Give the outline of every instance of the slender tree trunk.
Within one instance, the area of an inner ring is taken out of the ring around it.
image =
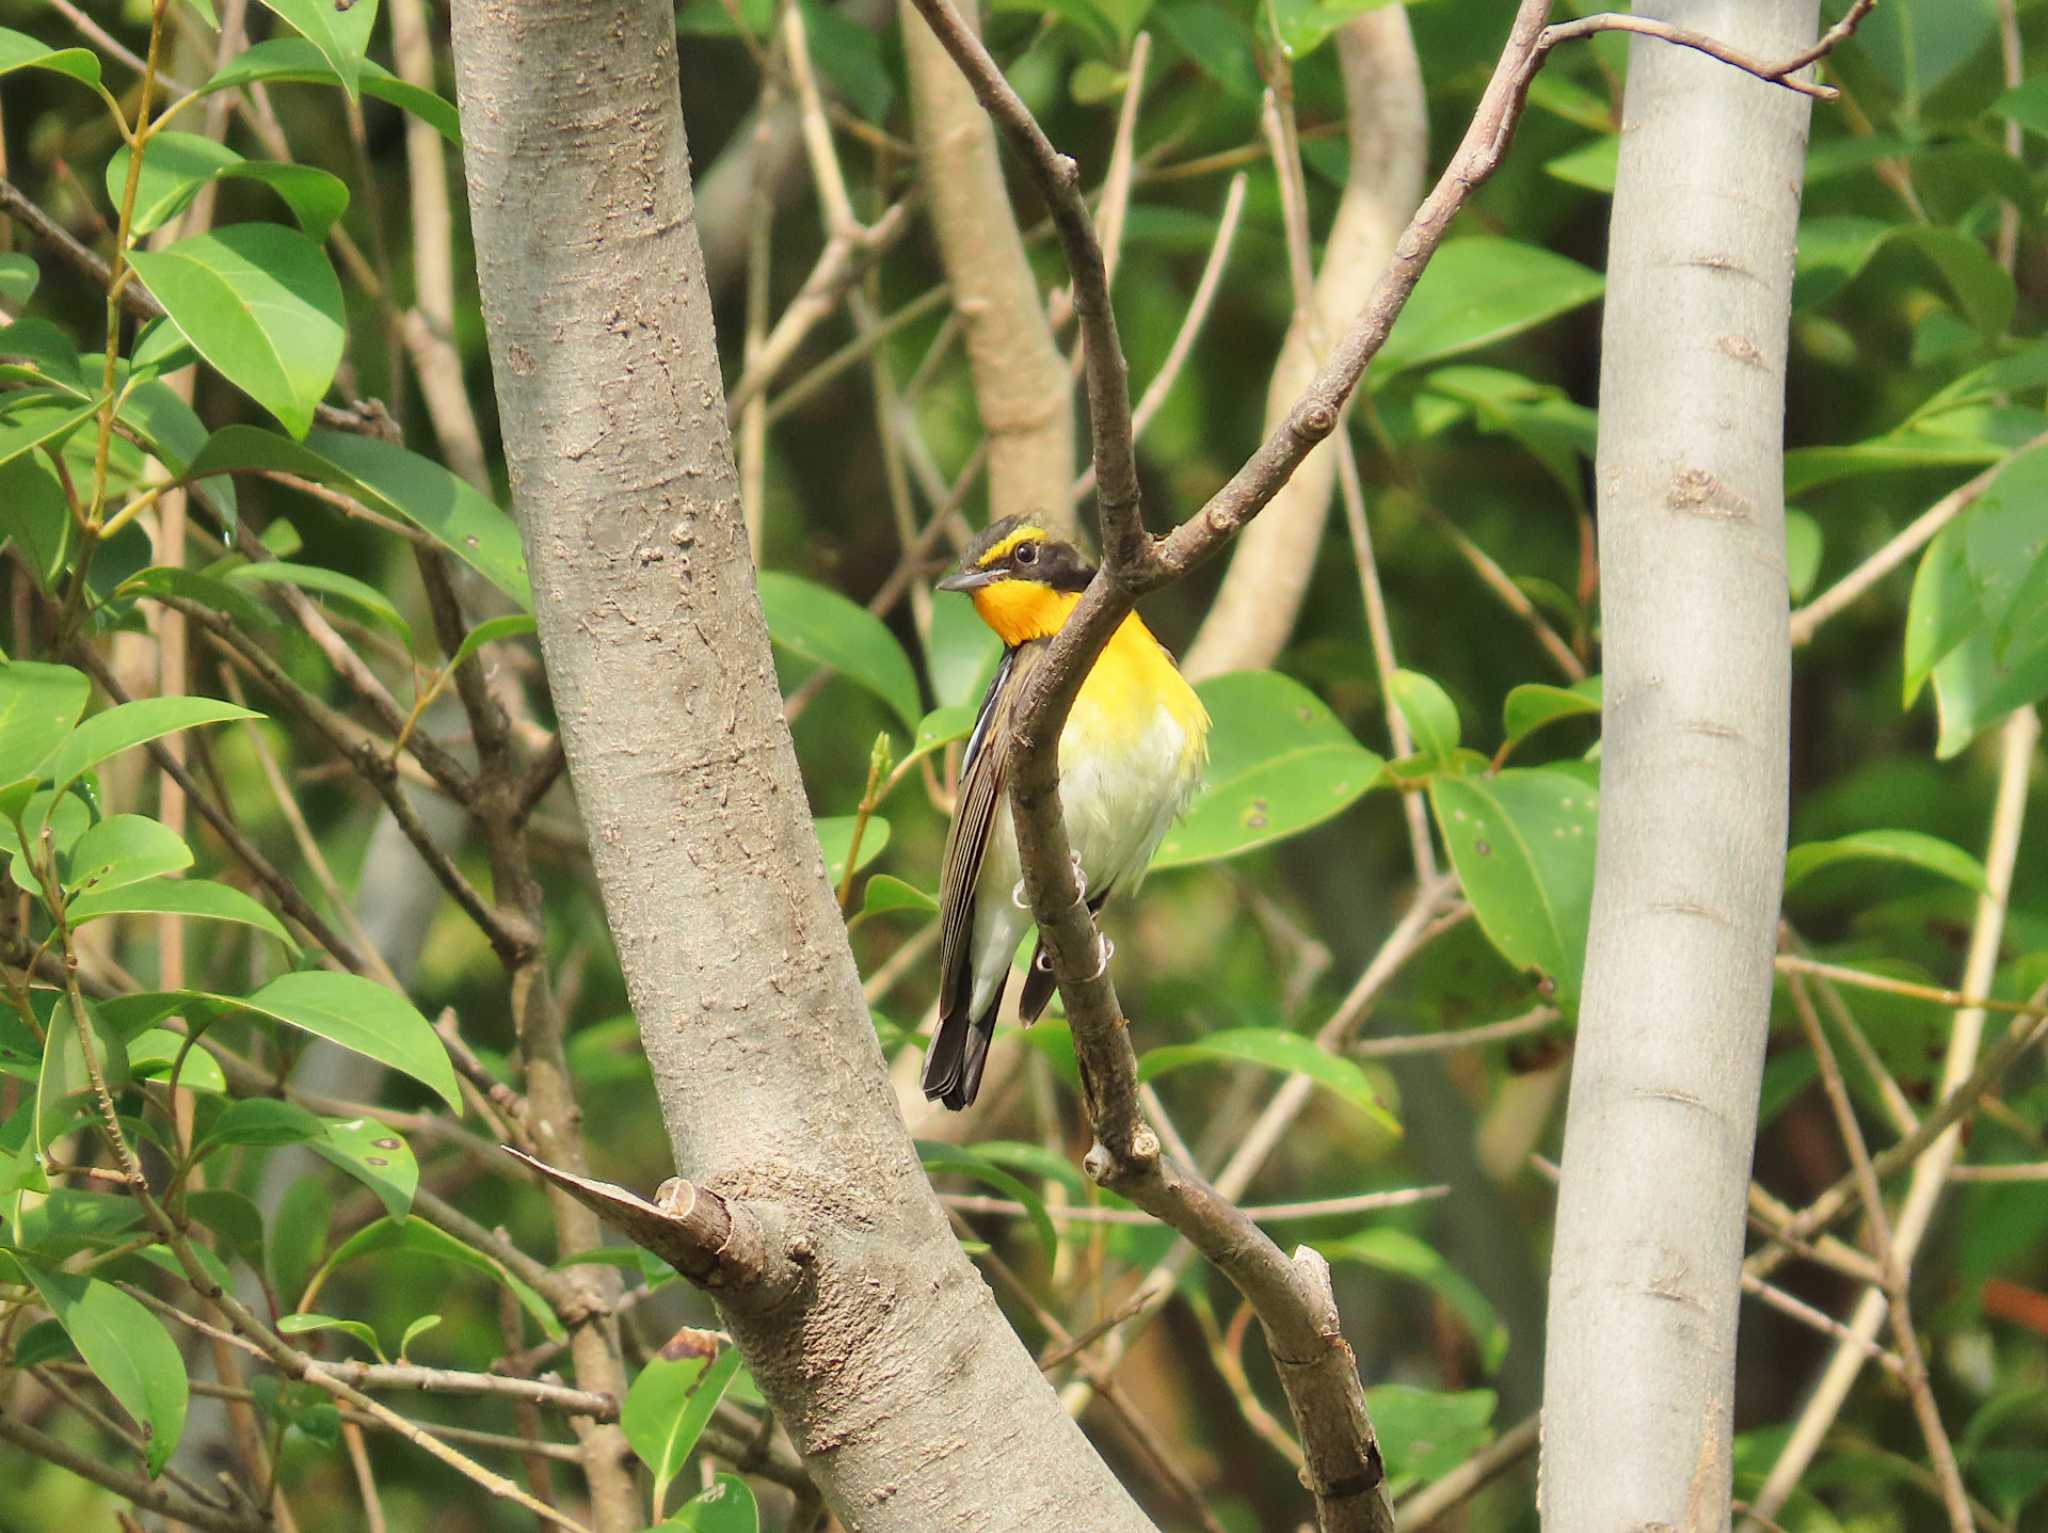
[[[1334,36],[1347,104],[1349,163],[1346,184],[1325,243],[1310,315],[1296,314],[1274,366],[1267,392],[1265,430],[1277,428],[1311,380],[1325,355],[1364,304],[1421,199],[1427,166],[1428,123],[1421,71],[1404,7],[1395,4],[1348,21]],[[1191,679],[1272,665],[1290,638],[1316,564],[1339,467],[1336,445],[1328,440],[1310,452],[1260,516],[1239,535],[1225,579],[1183,662]]]
[[[1071,486],[1076,471],[1072,377],[1054,344],[1038,284],[1029,264],[997,150],[994,126],[961,73],[908,0],[901,0],[899,11],[921,177],[955,307],[963,319],[975,398],[989,442],[988,484],[991,519],[1022,514],[1063,532],[1075,525]],[[971,27],[978,21],[975,0],[959,0],[956,7]]]
[[[1789,656],[1782,508],[1783,367],[1809,102],[1688,51],[1641,39],[1631,45],[1606,307],[1597,468],[1606,675],[1600,845],[1551,1273],[1541,1496],[1544,1526],[1563,1532],[1660,1527],[1700,1533],[1727,1528],[1738,1277],[1784,853],[1787,781]],[[1814,37],[1816,0],[1665,0],[1639,9],[1765,58],[1786,56]]]
[[[514,493],[522,516],[551,688],[603,895],[681,1173],[748,1208],[803,1279],[775,1294],[719,1293],[721,1307],[757,1378],[843,1522],[866,1533],[954,1530],[1144,1533],[1150,1526],[1067,1417],[954,1239],[898,1118],[801,789],[748,557],[686,164],[671,7],[657,0],[458,0],[453,36],[480,284]]]

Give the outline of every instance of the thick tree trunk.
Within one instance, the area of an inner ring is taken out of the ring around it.
[[[748,557],[687,170],[671,8],[654,0],[458,0],[453,35],[479,277],[514,493],[522,516],[551,686],[600,884],[681,1173],[749,1207],[804,1275],[785,1297],[721,1293],[721,1307],[756,1376],[844,1523],[859,1530],[1147,1530],[1149,1525],[1067,1417],[950,1232],[897,1115],[802,792]]]
[[[1600,836],[1593,913],[1551,1271],[1541,1487],[1544,1526],[1564,1532],[1661,1526],[1698,1533],[1727,1528],[1738,1277],[1784,852],[1787,780],[1789,655],[1782,513],[1783,367],[1809,101],[1691,52],[1640,39],[1631,48],[1610,254],[1597,463],[1606,675]],[[1706,33],[1760,58],[1785,57],[1814,37],[1816,0],[1667,0],[1637,10]]]

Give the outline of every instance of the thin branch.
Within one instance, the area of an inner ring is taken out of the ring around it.
[[[0,1414],[0,1440],[67,1470],[85,1480],[124,1497],[136,1505],[212,1533],[266,1533],[269,1524],[259,1517],[233,1515],[193,1500],[135,1474],[123,1472],[5,1414]]]
[[[1540,1416],[1533,1412],[1463,1464],[1402,1500],[1399,1507],[1402,1533],[1422,1533],[1537,1448],[1540,1436]]]
[[[1869,1151],[1836,1058],[1802,978],[1794,976],[1789,987],[1796,1012],[1812,1053],[1844,1146],[1851,1159],[1882,1278],[1882,1287],[1900,1356],[1902,1378],[1931,1457],[1953,1533],[1974,1533],[1969,1505],[1952,1444],[1939,1416],[1909,1306],[1907,1259],[1896,1242]],[[1843,1326],[1842,1343],[1870,1350],[1870,1339]]]
[[[1820,625],[1844,610],[1915,553],[1980,497],[2015,458],[2048,442],[2048,434],[2044,432],[1944,496],[1830,588],[1793,613],[1790,619],[1791,642],[1795,648],[1810,642]]]
[[[1247,1207],[1242,1212],[1255,1223],[1268,1224],[1383,1211],[1448,1197],[1452,1189],[1446,1184],[1437,1185],[1292,1203]],[[1159,1224],[1157,1217],[1143,1210],[1084,1205],[1047,1206],[1045,1211],[1057,1223],[1131,1225],[1149,1227]],[[941,1194],[942,1203],[963,1213],[1022,1217],[1030,1212],[1025,1205],[1011,1200],[976,1194]]]
[[[1356,1058],[1384,1058],[1446,1052],[1501,1042],[1548,1030],[1562,1020],[1562,1014],[1554,1007],[1540,1005],[1517,1017],[1475,1027],[1361,1040],[1350,1046],[1349,1053]]]

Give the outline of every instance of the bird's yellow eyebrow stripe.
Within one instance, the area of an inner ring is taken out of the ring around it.
[[[1042,528],[1026,525],[1016,529],[989,549],[977,563],[977,568],[988,568],[1001,560],[1022,543],[1029,541],[1044,541],[1047,535]]]

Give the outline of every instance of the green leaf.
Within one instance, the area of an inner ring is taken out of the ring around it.
[[[0,467],[0,541],[11,543],[40,590],[47,594],[57,592],[59,576],[69,561],[74,530],[69,504],[54,470],[35,455],[22,455]]]
[[[1818,520],[1803,511],[1788,508],[1785,513],[1786,561],[1788,591],[1793,602],[1803,600],[1812,589],[1818,576],[1824,549],[1824,535]]]
[[[62,74],[89,86],[98,86],[101,81],[101,67],[97,55],[84,48],[53,49],[34,37],[10,29],[0,28],[0,76],[24,68],[36,68]]]
[[[12,396],[19,402],[0,416],[0,466],[10,464],[40,448],[53,448],[98,414],[101,402],[95,398],[79,406],[68,399],[43,391]]]
[[[665,1354],[650,1361],[634,1380],[621,1407],[620,1424],[631,1447],[654,1476],[654,1502],[657,1512],[665,1501],[669,1487],[694,1448],[741,1360],[737,1347],[724,1346],[709,1358],[700,1352],[673,1358]],[[692,1342],[701,1339],[717,1347],[705,1332],[688,1332]]]
[[[1915,831],[1879,829],[1861,832],[1828,841],[1806,843],[1791,849],[1786,861],[1785,884],[1788,890],[1820,869],[1843,861],[1876,860],[1907,864],[1937,874],[1983,894],[1988,890],[1985,871],[1977,858],[1948,842]]]
[[[970,599],[942,592],[933,599],[930,631],[926,641],[926,660],[935,698],[943,710],[954,707],[967,712],[969,730],[1003,651],[1002,641],[977,615]]]
[[[930,914],[937,911],[938,905],[935,897],[901,879],[885,874],[878,874],[868,880],[864,892],[862,915],[872,915],[907,910]]]
[[[202,94],[259,83],[295,83],[342,84],[341,78],[312,43],[300,38],[274,38],[243,51],[199,88]],[[461,148],[459,114],[452,104],[430,91],[410,85],[371,60],[361,58],[357,83],[362,93],[398,107],[428,123],[454,148]]]
[[[763,570],[759,576],[760,597],[770,636],[777,644],[815,663],[838,671],[879,696],[914,733],[922,715],[915,675],[900,645],[880,618],[836,592],[785,573]]]
[[[165,874],[181,871],[193,864],[193,853],[181,837],[155,820],[140,815],[124,814],[108,817],[91,826],[77,841],[70,856],[70,875],[64,887],[80,893],[103,893]]]
[[[13,1260],[101,1383],[140,1428],[145,1442],[145,1460],[152,1477],[160,1472],[176,1448],[183,1431],[188,1401],[188,1381],[181,1355],[162,1325],[141,1303],[110,1284],[91,1277],[62,1271],[16,1254]]]
[[[65,741],[80,718],[90,694],[90,683],[84,674],[72,668],[27,661],[0,661],[0,786],[25,778]]]
[[[2037,76],[2003,93],[1991,103],[1990,112],[2006,120],[2018,123],[2024,130],[2048,138],[2048,76]]]
[[[904,765],[942,749],[954,741],[964,739],[970,735],[976,719],[976,710],[970,706],[941,706],[927,714],[917,727],[911,748],[898,765]]]
[[[369,436],[322,431],[310,435],[307,445],[375,498],[370,503],[414,524],[440,543],[523,609],[531,612],[534,601],[518,529],[502,509],[444,466],[394,444]]]
[[[681,1508],[661,1527],[683,1533],[759,1533],[760,1519],[756,1498],[744,1479],[735,1474],[720,1472],[711,1487],[700,1492]]]
[[[395,1131],[380,1122],[365,1118],[323,1120],[322,1135],[309,1143],[310,1149],[371,1189],[391,1217],[402,1218],[410,1211],[419,1180],[418,1162],[406,1141]]]
[[[417,1317],[407,1325],[401,1335],[398,1352],[400,1361],[409,1361],[408,1352],[413,1342],[441,1325],[444,1317],[437,1313],[430,1313]]]
[[[293,1313],[278,1317],[277,1330],[284,1335],[301,1335],[326,1330],[337,1330],[361,1342],[379,1362],[388,1361],[374,1330],[363,1322],[313,1313]]]
[[[1524,684],[1511,689],[1502,707],[1505,744],[1513,747],[1541,728],[1567,718],[1599,714],[1603,702],[1600,677],[1590,677],[1567,688],[1543,684]]]
[[[1372,377],[1382,380],[1401,370],[1496,343],[1599,298],[1604,284],[1600,274],[1550,250],[1493,237],[1468,237],[1448,240],[1433,258],[1371,367]]]
[[[113,594],[118,598],[174,596],[219,611],[246,627],[262,630],[281,626],[275,612],[225,580],[180,567],[156,565],[122,581]],[[223,477],[208,482],[216,485],[232,483]]]
[[[1329,1261],[1352,1260],[1420,1282],[1434,1293],[1464,1322],[1477,1344],[1483,1370],[1492,1375],[1504,1359],[1510,1340],[1507,1328],[1485,1296],[1455,1269],[1434,1248],[1402,1229],[1375,1226],[1338,1240],[1318,1243],[1318,1248]]]
[[[386,1216],[365,1227],[334,1250],[310,1282],[302,1305],[323,1286],[329,1274],[344,1264],[361,1256],[397,1250],[431,1258],[476,1271],[504,1285],[551,1339],[560,1340],[566,1333],[550,1306],[530,1286],[495,1259],[420,1218],[394,1219]]]
[[[1327,1052],[1310,1039],[1281,1029],[1248,1028],[1212,1032],[1194,1042],[1151,1048],[1138,1059],[1138,1078],[1142,1083],[1189,1065],[1217,1062],[1250,1063],[1264,1068],[1302,1075],[1359,1109],[1388,1134],[1398,1136],[1403,1132],[1396,1118],[1382,1105],[1366,1073],[1355,1061]]]
[[[231,585],[244,587],[282,584],[337,598],[395,635],[409,652],[415,648],[413,631],[392,602],[378,589],[354,577],[322,566],[306,565],[280,560],[269,560],[238,565],[226,574]]]
[[[2010,326],[2018,298],[2012,281],[1977,240],[1959,231],[1932,225],[1891,223],[1875,219],[1845,216],[1805,219],[1799,230],[1793,301],[1796,310],[1824,305],[1866,268],[1884,246],[1895,243],[1916,251],[1940,273],[1969,322],[1985,336],[2003,335]]]
[[[151,1027],[128,1037],[127,1052],[131,1074],[138,1079],[166,1078],[182,1053],[183,1063],[178,1076],[178,1085],[183,1088],[223,1096],[228,1090],[220,1064],[207,1049],[195,1042],[187,1049],[188,1036],[168,1029]]]
[[[134,250],[129,258],[136,272],[208,363],[280,420],[294,437],[303,438],[313,423],[315,408],[332,382],[342,355],[346,319],[340,287],[321,247],[301,232],[272,223],[245,223],[189,237],[159,251]],[[357,13],[373,1],[358,0]]]
[[[44,1153],[71,1128],[81,1110],[98,1119],[98,1109],[90,1099],[93,1089],[92,1072],[95,1067],[110,1089],[118,1089],[127,1083],[127,1055],[122,1041],[110,1030],[95,1003],[88,998],[83,1004],[89,1026],[86,1030],[93,1056],[90,1067],[86,1055],[87,1039],[82,1039],[74,1016],[62,1001],[46,1022],[47,1033],[41,1063],[35,1107],[35,1148]],[[82,1104],[76,1101],[81,1095],[89,1099]]]
[[[269,185],[284,202],[303,231],[314,240],[322,240],[346,210],[349,198],[346,182],[314,166],[247,160],[235,151],[203,135],[167,131],[152,136],[143,159],[131,227],[136,235],[146,235],[176,218],[209,183],[228,177]],[[131,150],[119,145],[107,165],[106,182],[110,201],[118,208],[124,195]],[[133,365],[141,366],[139,348]]]
[[[330,1197],[320,1177],[306,1176],[293,1179],[287,1186],[272,1222],[266,1257],[274,1288],[283,1295],[302,1292],[326,1245],[332,1210]]]
[[[921,1163],[929,1176],[950,1173],[963,1175],[980,1182],[1006,1197],[1021,1204],[1049,1261],[1057,1258],[1057,1233],[1041,1195],[1027,1183],[971,1148],[929,1141],[917,1141],[916,1146]]]
[[[1448,758],[1459,746],[1461,738],[1459,718],[1455,704],[1441,686],[1429,677],[1409,670],[1397,669],[1390,676],[1393,698],[1414,738],[1417,752],[1440,760]]]
[[[850,849],[855,816],[821,817],[814,821],[830,884],[836,890],[845,877],[847,856]],[[871,814],[863,831],[854,872],[872,862],[887,844],[891,827],[886,819]]]
[[[2027,643],[2010,645],[2002,656],[1990,631],[1978,631],[1938,663],[1932,671],[1940,729],[1935,753],[1938,760],[1949,760],[1964,750],[1981,731],[2001,720],[2014,709],[2048,696],[2048,634],[2034,634]]]
[[[11,1362],[16,1368],[26,1369],[57,1361],[67,1361],[78,1357],[77,1351],[60,1324],[53,1320],[39,1322],[24,1330],[11,1348]]]
[[[1597,790],[1566,771],[1507,769],[1492,778],[1442,775],[1432,778],[1429,789],[1433,810],[1466,896],[1491,943],[1515,966],[1538,975],[1539,985],[1568,1016],[1576,1011],[1589,919],[1597,820]]]
[[[157,878],[144,882],[79,895],[68,903],[68,917],[74,926],[116,915],[167,914],[252,926],[279,940],[294,955],[299,946],[272,912],[250,896],[230,886],[203,879]]]
[[[197,362],[197,352],[169,315],[160,315],[146,323],[138,334],[129,358],[130,376],[134,378],[155,377]]]
[[[1542,167],[1546,173],[1566,183],[1605,195],[1613,194],[1617,175],[1620,141],[1618,134],[1606,132],[1578,148],[1547,160]]]
[[[1368,1388],[1365,1399],[1389,1473],[1388,1492],[1399,1495],[1408,1487],[1438,1479],[1463,1463],[1491,1440],[1496,1397],[1492,1391],[1434,1392],[1398,1383]]]
[[[50,780],[60,788],[116,754],[180,730],[220,722],[264,717],[260,713],[215,698],[179,695],[138,700],[109,708],[85,720],[72,735],[48,772]]]
[[[459,1088],[444,1045],[430,1023],[404,997],[360,976],[324,972],[282,974],[249,997],[211,996],[219,1004],[268,1016],[374,1059],[430,1087],[459,1115],[463,1109]]]
[[[203,1137],[194,1155],[203,1155],[212,1148],[230,1146],[272,1147],[306,1142],[323,1135],[323,1121],[302,1107],[279,1099],[256,1097],[232,1101],[221,1111]]]
[[[467,632],[454,655],[450,657],[448,667],[451,671],[473,656],[486,644],[534,633],[536,626],[532,615],[524,613],[516,613],[489,619],[476,625]]]
[[[1298,60],[1313,52],[1338,28],[1358,16],[1383,7],[1392,0],[1275,0],[1271,13],[1283,52],[1288,58]]]
[[[1239,672],[1212,678],[1196,688],[1212,719],[1207,777],[1181,822],[1167,831],[1152,865],[1155,869],[1186,866],[1235,856],[1300,833],[1342,812],[1373,787],[1383,763],[1381,757],[1361,746],[1314,694],[1290,678],[1271,672]]]
[[[366,47],[377,10],[376,0],[359,0],[347,9],[338,8],[327,0],[262,0],[263,4],[300,33],[319,52],[352,101],[357,97]]]
[[[32,256],[17,252],[0,253],[0,302],[18,309],[29,302],[39,284],[40,271]]]
[[[446,469],[401,447],[367,437],[318,430],[300,444],[273,432],[238,425],[226,427],[209,438],[187,471],[193,479],[235,471],[282,471],[306,478],[350,496],[371,509],[417,525],[524,609],[531,610],[532,594],[517,528],[499,508]]]

